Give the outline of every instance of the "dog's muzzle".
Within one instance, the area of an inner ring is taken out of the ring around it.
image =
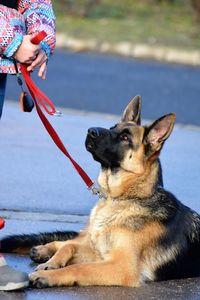
[[[86,149],[91,152],[95,147],[99,140],[106,134],[108,130],[105,129],[100,127],[91,127],[93,128],[89,128],[88,131],[85,144],[86,145]]]
[[[86,149],[89,151],[91,151],[94,147],[94,143],[97,137],[100,135],[100,131],[98,127],[91,127],[93,128],[89,128],[88,131],[85,144],[86,145]]]

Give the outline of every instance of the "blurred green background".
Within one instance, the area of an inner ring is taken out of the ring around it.
[[[65,33],[76,38],[83,38],[114,42],[127,41],[134,43],[139,43],[189,49],[200,49],[200,0],[122,0],[124,1],[116,0],[76,0],[53,0],[54,9],[57,17],[57,31]]]

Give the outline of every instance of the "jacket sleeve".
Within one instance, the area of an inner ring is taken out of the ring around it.
[[[55,16],[53,10],[52,4],[50,0],[21,0],[19,3],[19,10],[23,15],[24,16],[27,33],[28,34],[34,34],[39,32],[43,30],[47,33],[47,36],[40,44],[42,48],[46,53],[48,57],[51,55],[55,47],[56,38],[55,35]]]
[[[9,58],[10,57],[14,54],[22,42],[23,36],[25,33],[24,19],[22,15],[16,10],[2,5],[0,5],[0,53],[1,57],[3,55]]]

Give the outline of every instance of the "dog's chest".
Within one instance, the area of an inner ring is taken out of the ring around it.
[[[110,215],[110,209],[108,206],[101,203],[101,204],[97,206],[93,209],[91,214],[90,216],[89,237],[90,242],[91,246],[96,253],[100,258],[103,258],[104,256],[109,250],[111,246],[112,240],[111,236],[112,226],[114,225],[115,221],[113,220],[113,216]]]
[[[90,218],[90,224],[88,234],[89,232],[89,238],[91,246],[96,253],[102,258],[106,255],[116,242],[116,236],[114,233],[116,228],[127,227],[131,232],[135,231],[134,226],[138,227],[138,219],[142,212],[138,208],[133,206],[126,203],[121,203],[110,201],[105,201],[101,200],[95,207],[92,211]]]

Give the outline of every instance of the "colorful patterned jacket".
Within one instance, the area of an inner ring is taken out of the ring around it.
[[[55,17],[53,12],[52,5],[50,0],[19,0],[18,10],[7,7],[0,4],[0,73],[8,73],[12,74],[16,72],[12,61],[12,57],[22,42],[23,35],[28,34],[34,34],[39,32],[42,30],[46,30],[47,36],[40,44],[42,48],[46,53],[49,58],[54,49],[55,45]]]

